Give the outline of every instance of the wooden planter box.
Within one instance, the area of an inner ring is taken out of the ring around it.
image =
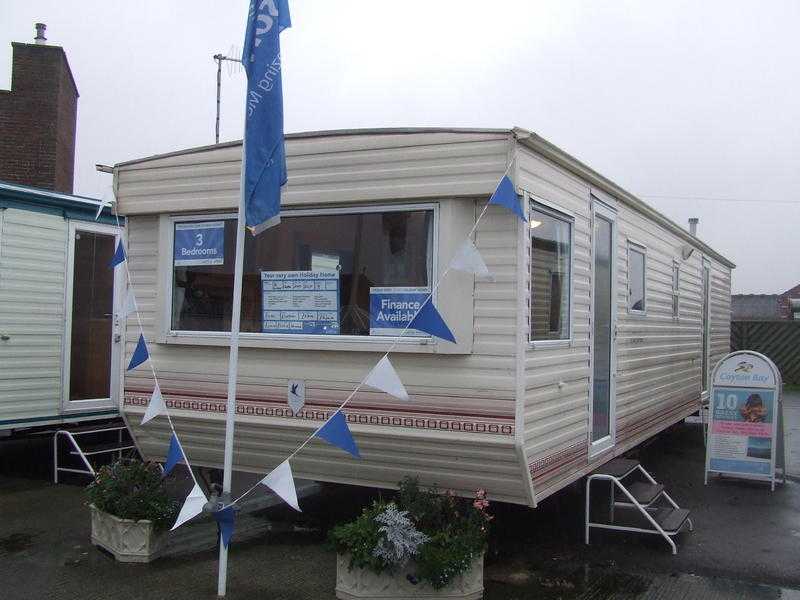
[[[142,563],[151,561],[158,557],[164,545],[165,535],[155,533],[153,523],[148,520],[135,521],[120,518],[100,510],[91,503],[91,540],[93,544],[106,550],[112,554],[117,561]]]
[[[413,561],[395,573],[383,573],[379,575],[367,570],[356,567],[349,569],[350,555],[337,555],[337,570],[336,597],[342,600],[416,600],[421,598],[479,600],[483,595],[483,555],[475,559],[471,568],[442,589],[436,591],[428,582],[411,583],[406,575],[416,573],[416,566]]]

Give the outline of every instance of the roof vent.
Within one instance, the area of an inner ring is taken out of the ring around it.
[[[35,23],[36,32],[36,36],[34,40],[36,44],[46,44],[47,38],[46,40],[45,34],[46,28],[46,24],[42,23]]]
[[[699,222],[699,218],[689,218],[689,231],[692,236],[696,236],[697,234],[697,227]]]

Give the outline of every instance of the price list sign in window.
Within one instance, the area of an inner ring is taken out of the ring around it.
[[[340,331],[339,273],[335,271],[265,271],[261,273],[263,306],[262,333],[281,333],[327,335],[338,335]]]

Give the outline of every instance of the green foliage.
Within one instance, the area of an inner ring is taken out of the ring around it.
[[[446,586],[456,577],[469,569],[472,563],[485,549],[488,533],[488,523],[492,518],[486,511],[488,504],[485,491],[479,489],[474,500],[458,498],[451,492],[441,494],[434,490],[423,490],[416,479],[406,478],[400,484],[396,504],[400,510],[408,511],[408,516],[419,531],[431,538],[419,547],[415,560],[417,567],[416,578],[429,582],[436,590]],[[362,512],[356,520],[333,529],[329,537],[338,552],[351,554],[350,567],[366,568],[376,573],[395,570],[397,565],[390,564],[374,553],[383,535],[375,518],[390,505],[384,501],[376,501]]]
[[[98,509],[124,519],[152,521],[157,529],[164,529],[173,523],[178,513],[178,503],[168,497],[159,467],[154,463],[145,463],[134,460],[120,460],[110,465],[101,467],[94,480],[86,489],[87,497]]]
[[[329,534],[330,540],[339,552],[351,554],[350,568],[356,567],[370,570],[376,573],[380,573],[391,567],[384,560],[374,555],[373,551],[380,541],[382,534],[379,529],[381,525],[374,519],[387,507],[384,502],[375,501],[371,506],[364,509],[361,515],[352,522],[336,526]]]

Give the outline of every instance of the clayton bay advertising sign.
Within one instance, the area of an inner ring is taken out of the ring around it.
[[[709,401],[709,430],[706,461],[706,484],[710,473],[725,474],[769,481],[774,489],[779,427],[781,382],[778,370],[768,358],[758,353],[746,351],[740,351],[728,355],[715,367],[712,378],[711,395]]]

